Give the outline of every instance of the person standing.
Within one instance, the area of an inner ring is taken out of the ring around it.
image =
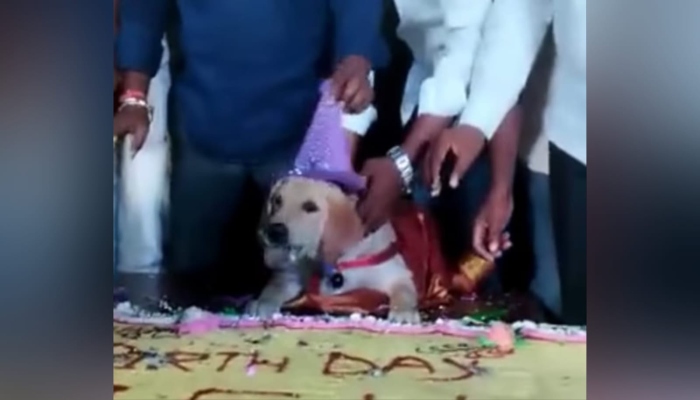
[[[149,134],[138,154],[132,154],[129,140],[116,142],[115,154],[114,233],[114,269],[120,272],[117,276],[117,286],[125,286],[124,280],[131,281],[135,279],[140,285],[150,282],[144,276],[156,276],[161,269],[163,258],[163,226],[167,196],[167,99],[170,86],[169,55],[167,44],[163,39],[163,53],[157,74],[150,82],[147,101],[153,108],[152,120],[149,126]],[[119,27],[118,1],[114,0],[114,33],[116,38]],[[119,99],[118,86],[120,75],[115,68],[115,78],[114,87],[118,108]]]
[[[130,136],[118,143],[118,184],[116,236],[117,242],[117,259],[116,268],[119,273],[120,283],[136,290],[132,285],[155,285],[163,265],[164,228],[167,213],[168,191],[168,149],[167,100],[170,87],[169,53],[167,43],[163,40],[163,55],[156,75],[150,80],[147,100],[153,111],[146,139],[138,151],[134,152]]]
[[[548,28],[552,24],[556,54],[543,117],[543,132],[549,142],[549,166],[552,215],[562,302],[562,320],[569,324],[586,324],[586,69],[586,0],[497,0],[493,4],[484,26],[484,36],[472,77],[469,101],[462,114],[461,121],[486,131],[493,130],[516,102],[525,84]],[[484,236],[476,227],[474,237]]]
[[[368,77],[371,69],[383,63],[384,50],[380,32],[382,5],[375,0],[301,0],[291,1],[265,0],[212,1],[208,0],[120,0],[121,27],[117,37],[117,63],[124,76],[123,108],[115,117],[115,135],[132,134],[134,150],[139,150],[147,137],[149,108],[146,96],[149,80],[156,72],[161,55],[160,41],[166,32],[171,48],[171,104],[169,122],[172,145],[172,165],[170,191],[169,250],[166,256],[170,300],[184,306],[206,302],[212,282],[208,272],[220,263],[222,254],[229,245],[223,238],[249,181],[262,190],[280,173],[290,168],[315,109],[320,81],[330,75],[335,96],[345,104],[346,112],[358,113],[366,109],[373,95]],[[241,248],[238,263],[250,263]]]
[[[497,227],[499,246],[506,247],[510,244],[508,235],[503,233],[508,223],[512,209],[512,187],[519,131],[519,116],[516,107],[508,116],[504,113],[496,126],[483,131],[460,122],[459,117],[471,97],[470,88],[473,67],[477,57],[477,50],[481,45],[483,24],[492,6],[492,0],[444,0],[436,1],[414,0],[394,0],[399,19],[398,36],[406,42],[413,56],[413,64],[408,75],[401,107],[401,118],[407,133],[403,142],[389,150],[386,156],[366,160],[362,174],[368,177],[369,187],[366,196],[360,201],[359,210],[369,230],[375,229],[387,221],[400,196],[414,188],[419,193],[432,192],[431,204],[437,213],[442,230],[450,233],[443,236],[449,258],[458,257],[472,248],[471,227],[478,215]],[[454,170],[446,177],[441,176],[442,165],[450,152],[457,155]],[[425,184],[414,187],[413,178],[420,175]],[[422,168],[414,171],[414,167],[422,164]]]

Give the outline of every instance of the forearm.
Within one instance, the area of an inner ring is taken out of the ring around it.
[[[417,161],[423,147],[438,134],[451,125],[453,118],[449,117],[444,117],[426,114],[424,114],[417,117],[411,127],[406,139],[401,146],[403,150],[413,162]]]
[[[453,124],[454,118],[461,113],[467,102],[467,92],[476,50],[481,37],[482,26],[491,0],[473,0],[468,7],[464,7],[463,0],[441,0],[446,18],[445,56],[436,59],[433,75],[424,81],[421,85],[418,102],[418,116],[409,133],[402,147],[410,158],[415,161],[425,144]]]
[[[122,80],[121,78],[121,75],[115,68],[113,71],[113,92],[115,92],[122,86],[120,85]]]
[[[143,86],[139,75],[144,75],[148,78],[154,76],[159,68],[163,51],[162,40],[165,30],[166,20],[168,13],[169,0],[120,0],[118,5],[119,19],[119,27],[116,37],[116,45],[115,58],[117,68],[125,73],[124,84],[126,88],[135,90]],[[145,85],[147,90],[148,79],[146,79]]]
[[[375,0],[329,0],[334,21],[334,39],[336,60],[339,62],[350,56],[358,56],[366,59],[371,68],[382,67],[387,61],[387,50],[381,32],[381,25],[383,17],[383,6],[381,1]]]
[[[142,93],[147,94],[151,77],[143,72],[131,71],[124,71],[122,74],[122,82],[121,89],[125,91],[134,91]]]
[[[459,120],[459,124],[473,126],[481,130],[487,138],[491,139],[508,112],[515,104],[524,86],[542,42],[552,15],[551,0],[501,0],[494,2],[486,18],[482,40],[479,46],[471,78],[469,98]]]
[[[510,195],[514,178],[521,128],[521,112],[520,108],[516,106],[509,111],[489,143],[489,151],[491,170],[491,184],[490,191],[492,195]]]

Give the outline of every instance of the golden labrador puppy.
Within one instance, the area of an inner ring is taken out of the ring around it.
[[[391,224],[387,224],[372,234],[365,236],[362,223],[355,209],[356,197],[345,193],[337,186],[322,181],[296,176],[283,179],[272,188],[260,227],[260,235],[265,247],[265,260],[274,275],[257,300],[250,303],[246,312],[266,319],[279,311],[283,305],[309,287],[310,278],[315,274],[321,275],[320,294],[325,295],[341,294],[359,288],[373,289],[387,294],[390,300],[389,319],[396,322],[416,323],[421,320],[417,309],[418,297],[412,274],[395,246],[396,236]]]

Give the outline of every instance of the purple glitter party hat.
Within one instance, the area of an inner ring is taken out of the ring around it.
[[[321,97],[303,143],[296,158],[292,175],[302,176],[334,183],[349,192],[359,192],[365,188],[365,179],[355,173],[353,168],[347,139],[342,126],[342,107],[333,97],[330,89],[330,81],[324,81],[320,89]]]

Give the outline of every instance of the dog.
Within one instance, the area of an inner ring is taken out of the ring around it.
[[[345,193],[340,187],[324,181],[298,176],[290,176],[279,181],[272,187],[260,224],[259,233],[264,249],[265,262],[272,272],[272,277],[257,299],[249,304],[246,311],[251,315],[267,318],[280,311],[283,305],[308,289],[313,275],[321,276],[319,291],[321,295],[335,295],[362,288],[372,289],[386,294],[389,299],[389,320],[404,323],[419,323],[418,296],[412,274],[403,258],[395,248],[396,235],[389,222],[372,234],[366,235],[360,218],[356,211],[357,197]],[[324,265],[337,265],[334,273],[328,274]]]

